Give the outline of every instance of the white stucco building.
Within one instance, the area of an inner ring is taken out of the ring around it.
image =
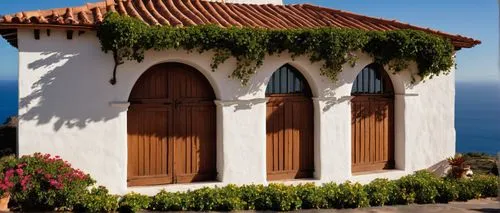
[[[113,11],[138,17],[150,24],[180,21],[184,26],[208,22],[224,25],[300,28],[319,26],[350,26],[367,30],[418,29],[450,38],[457,49],[473,47],[481,42],[466,37],[452,35],[387,20],[368,17],[341,11],[309,5],[277,6],[283,1],[233,1],[237,3],[271,3],[277,5],[255,5],[205,2],[197,0],[149,1],[109,0],[80,7],[20,13],[0,18],[0,34],[19,50],[19,155],[39,152],[59,155],[87,173],[115,193],[122,194],[131,191],[152,194],[161,189],[182,190],[230,184],[266,184],[272,181],[291,183],[304,182],[359,181],[365,183],[377,177],[396,178],[420,169],[427,168],[455,154],[454,104],[455,100],[455,74],[442,75],[424,83],[411,81],[411,74],[417,70],[415,65],[398,74],[389,73],[382,67],[372,64],[373,60],[369,55],[358,51],[359,60],[354,68],[346,64],[336,83],[319,74],[321,63],[311,63],[307,57],[292,58],[286,54],[266,57],[264,63],[246,86],[228,77],[235,67],[235,59],[231,59],[212,72],[210,66],[212,53],[188,53],[184,51],[147,51],[143,62],[128,61],[119,67],[116,86],[109,83],[114,63],[112,55],[103,53],[94,29],[105,13]],[[363,112],[363,106],[373,106]]]

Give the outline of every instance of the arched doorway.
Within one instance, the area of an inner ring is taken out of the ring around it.
[[[215,97],[213,89],[206,78],[197,70],[189,66],[178,63],[164,63],[152,67],[145,72],[136,83],[129,98],[131,105],[128,111],[128,177],[127,181],[129,186],[138,186],[196,182],[201,181],[214,180],[216,176],[216,113],[214,101]]]
[[[275,71],[270,80],[266,92],[266,97],[268,97],[267,108],[267,174],[268,180],[277,180],[290,179],[309,178],[313,177],[314,167],[314,141],[313,106],[311,96],[311,90],[307,82],[300,72],[293,67],[287,64]]]
[[[361,172],[381,170],[394,168],[394,89],[390,78],[382,66],[376,64],[372,64],[365,67],[358,75],[353,85],[352,94],[354,97],[351,102],[352,112],[352,172]]]

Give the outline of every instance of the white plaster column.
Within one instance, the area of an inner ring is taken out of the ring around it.
[[[418,146],[414,139],[415,137],[414,135],[418,133],[416,122],[419,118],[422,118],[422,115],[412,110],[412,106],[417,106],[416,102],[418,101],[418,94],[395,94],[395,101],[394,124],[395,150],[394,148],[395,164],[395,168],[399,170],[412,171],[411,165],[412,157],[412,150],[414,146]]]
[[[128,111],[130,106],[130,102],[125,101],[119,102],[114,101],[109,103],[111,108],[112,108],[118,112],[116,131],[116,137],[120,137],[116,142],[115,146],[107,148],[109,149],[103,151],[106,153],[110,153],[105,157],[109,157],[111,154],[115,156],[114,166],[113,170],[108,171],[104,172],[106,178],[99,178],[103,180],[98,184],[106,185],[111,192],[117,194],[123,194],[127,193],[128,153],[128,131],[127,127],[128,123]]]
[[[224,183],[241,184],[266,183],[266,99],[253,99],[251,100],[215,101],[217,108],[217,123],[218,127],[217,134],[217,165],[219,174],[217,178]]]
[[[341,182],[348,179],[351,174],[351,112],[350,105],[351,95],[339,98],[332,97],[330,98],[313,98],[315,109],[315,161],[316,169],[315,178],[323,182]]]

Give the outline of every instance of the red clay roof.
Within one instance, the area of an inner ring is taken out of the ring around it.
[[[411,25],[393,20],[389,20],[365,16],[348,12],[306,4],[294,5],[275,5],[239,4],[212,2],[200,0],[106,0],[98,3],[91,3],[78,7],[22,12],[11,15],[6,15],[0,18],[0,34],[9,40],[4,34],[13,32],[4,29],[32,27],[91,29],[95,28],[102,21],[105,14],[111,11],[124,15],[135,17],[150,25],[186,26],[208,24],[216,24],[222,27],[237,26],[277,29],[328,27],[349,28],[367,30],[382,31],[402,29],[415,29],[435,34],[449,38],[457,48],[469,48],[481,43],[481,41],[459,35],[448,34],[443,32]]]

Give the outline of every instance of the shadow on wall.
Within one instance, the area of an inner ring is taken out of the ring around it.
[[[108,106],[112,97],[108,97],[112,88],[107,84],[110,69],[106,69],[107,65],[100,63],[104,60],[97,55],[83,51],[79,53],[66,51],[56,51],[54,52],[46,52],[40,53],[40,58],[28,64],[29,71],[26,75],[40,76],[38,80],[33,83],[29,89],[31,92],[25,96],[21,92],[19,108],[21,121],[36,121],[38,125],[53,123],[53,128],[56,132],[64,126],[67,128],[85,128],[89,123],[109,120],[118,116],[119,112],[115,109]],[[27,80],[31,76],[26,76]],[[23,88],[24,91],[29,88]]]

